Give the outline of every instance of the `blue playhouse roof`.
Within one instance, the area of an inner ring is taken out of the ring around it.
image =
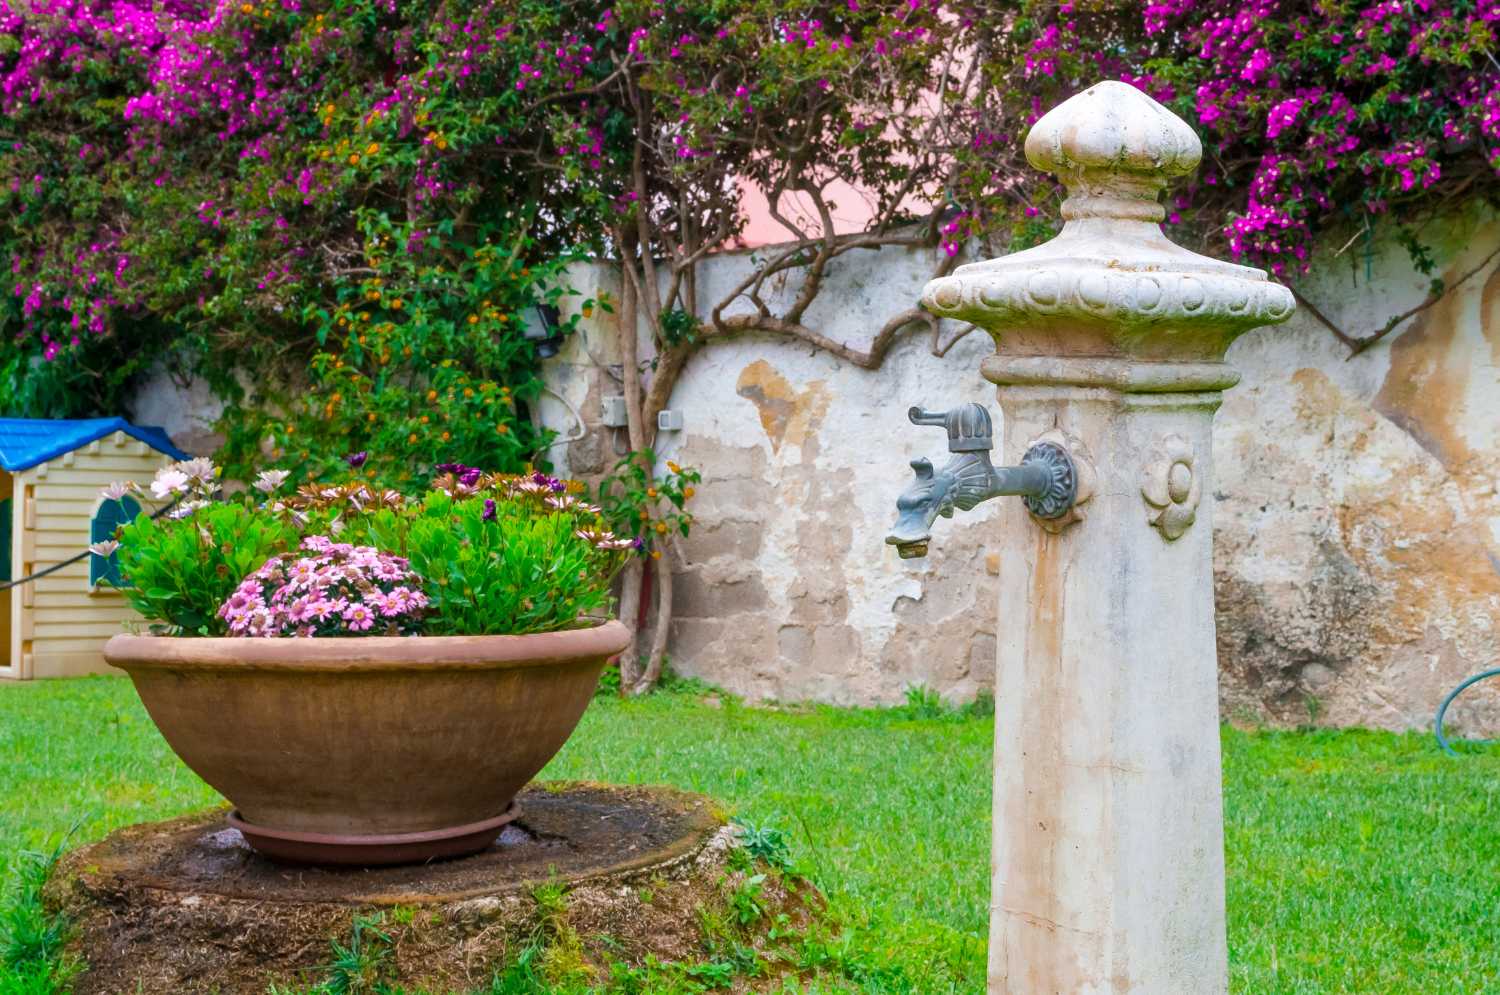
[[[0,418],[0,468],[10,472],[20,472],[120,431],[177,460],[190,459],[189,454],[179,450],[161,428],[134,426],[120,417],[66,420]]]

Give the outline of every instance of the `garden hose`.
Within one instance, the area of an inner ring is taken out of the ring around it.
[[[1452,748],[1444,734],[1443,728],[1444,716],[1451,703],[1456,699],[1458,695],[1472,685],[1487,678],[1500,676],[1500,668],[1481,672],[1468,678],[1460,684],[1444,698],[1436,713],[1434,723],[1434,730],[1439,746],[1450,756],[1458,756],[1457,752]]]

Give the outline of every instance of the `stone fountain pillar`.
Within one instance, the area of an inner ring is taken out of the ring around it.
[[[1041,247],[961,268],[927,285],[922,302],[935,314],[974,322],[993,334],[998,348],[981,369],[996,386],[1004,417],[1003,454],[1014,457],[1045,438],[1066,446],[1078,467],[1077,503],[1067,515],[1043,519],[1019,501],[1007,501],[994,535],[1001,557],[989,989],[990,995],[1211,995],[1227,991],[1221,777],[1212,561],[1212,422],[1222,394],[1239,376],[1222,361],[1228,346],[1243,331],[1290,317],[1293,297],[1261,271],[1199,256],[1169,242],[1160,229],[1162,188],[1197,167],[1202,149],[1193,131],[1167,109],[1124,82],[1103,82],[1057,106],[1033,127],[1024,146],[1030,163],[1059,176],[1068,189],[1062,233]]]

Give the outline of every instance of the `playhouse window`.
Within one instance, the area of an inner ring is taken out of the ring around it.
[[[118,527],[133,520],[140,511],[139,503],[128,496],[119,501],[109,500],[102,502],[92,521],[90,539],[91,543],[113,539]],[[117,588],[122,585],[117,553],[112,553],[109,557],[89,556],[90,584],[96,586],[104,582]]]

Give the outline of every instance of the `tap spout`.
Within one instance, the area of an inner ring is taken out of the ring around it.
[[[987,451],[968,450],[955,452],[946,465],[936,471],[929,459],[921,458],[911,461],[914,479],[897,501],[898,518],[886,542],[897,547],[898,555],[905,559],[924,557],[929,549],[932,525],[939,516],[951,518],[956,510],[967,511],[994,497],[1012,495],[1023,496],[1032,512],[1048,518],[1062,516],[1072,505],[1077,486],[1072,461],[1064,449],[1048,442],[1031,447],[1020,466],[993,467]]]

